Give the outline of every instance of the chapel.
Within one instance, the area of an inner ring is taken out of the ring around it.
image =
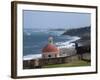
[[[54,58],[59,57],[59,52],[60,52],[59,48],[54,45],[53,41],[53,37],[49,37],[48,39],[48,43],[46,44],[42,50],[42,58]]]

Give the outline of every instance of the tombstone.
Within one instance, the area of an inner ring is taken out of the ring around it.
[[[34,63],[34,67],[37,68],[41,68],[39,61],[39,59],[35,59]]]

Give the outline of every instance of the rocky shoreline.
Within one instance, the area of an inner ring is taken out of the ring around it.
[[[91,46],[91,42],[90,37],[91,39],[90,34],[91,30],[90,32],[90,26],[85,26],[87,27],[73,29],[68,30],[61,35],[65,35],[76,36],[80,37],[80,39],[73,42],[75,42],[81,44],[84,46]]]

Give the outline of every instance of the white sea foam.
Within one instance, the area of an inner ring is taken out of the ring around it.
[[[72,43],[75,41],[80,39],[80,37],[78,37],[74,36],[73,38],[72,36],[72,39],[68,41],[63,42],[59,42],[55,43],[56,46],[60,48],[75,48],[75,43]]]
[[[28,60],[40,58],[42,57],[42,54],[30,54],[32,55],[28,55],[24,56],[23,60]]]
[[[63,34],[65,32],[63,31],[49,31],[49,34],[59,36]]]
[[[40,34],[38,33],[42,34],[40,33],[44,34],[42,33],[46,34],[57,35],[58,36],[64,33],[66,31],[53,31],[45,29],[42,30],[42,29],[39,30],[38,28],[38,30],[28,31],[27,30],[23,32],[28,36],[32,35],[31,34],[37,33]]]

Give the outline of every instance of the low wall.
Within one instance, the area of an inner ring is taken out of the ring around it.
[[[78,55],[71,55],[73,56],[62,57],[56,58],[42,59],[43,58],[39,59],[38,60],[39,67],[40,65],[41,67],[48,64],[57,64],[66,63],[70,62],[74,60],[78,60]],[[35,59],[31,60],[24,60],[23,63],[23,68],[26,69],[31,69],[35,68]]]

